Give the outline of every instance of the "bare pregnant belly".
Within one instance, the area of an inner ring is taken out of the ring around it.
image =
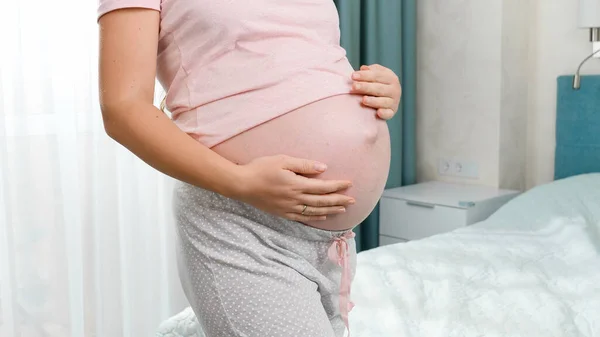
[[[236,163],[245,164],[258,157],[282,154],[296,157],[316,160],[327,164],[328,170],[317,177],[324,179],[346,179],[352,181],[353,186],[344,193],[356,199],[356,203],[347,207],[347,211],[342,214],[328,216],[327,220],[306,223],[308,225],[327,230],[342,230],[352,228],[364,220],[374,208],[382,193],[387,179],[390,162],[390,142],[387,124],[376,116],[375,110],[360,105],[360,96],[350,95],[341,95],[318,101],[293,111],[247,131],[212,148],[215,152]]]

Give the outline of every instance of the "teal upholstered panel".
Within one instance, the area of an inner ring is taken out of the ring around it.
[[[555,179],[560,179],[584,173],[600,172],[600,75],[582,76],[581,89],[575,90],[572,86],[573,76],[562,76],[558,78],[556,133],[555,166]]]

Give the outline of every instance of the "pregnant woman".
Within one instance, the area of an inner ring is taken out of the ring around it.
[[[350,286],[356,253],[351,230],[371,213],[384,187],[390,163],[389,133],[384,119],[392,118],[398,106],[401,91],[397,76],[389,69],[374,64],[354,72],[339,44],[339,24],[336,8],[332,0],[100,0],[100,97],[106,133],[156,169],[179,180],[174,193],[174,208],[177,220],[179,272],[183,288],[207,336],[290,337],[341,337],[348,323]],[[167,91],[165,104],[172,115],[171,119],[153,106],[155,76]]]

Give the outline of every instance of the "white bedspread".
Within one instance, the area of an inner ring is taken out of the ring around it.
[[[357,273],[353,286],[353,299],[356,305],[350,316],[352,337],[500,337],[553,337],[600,336],[600,175],[586,175],[557,182],[537,188],[514,200],[484,222],[458,231],[404,244],[383,247],[359,254]],[[189,309],[162,324],[158,337],[201,337],[196,321]]]
[[[533,190],[503,208],[485,222],[465,229],[419,241],[384,247],[359,254],[358,271],[353,286],[353,297],[357,305],[350,315],[353,336],[364,337],[400,336],[405,337],[494,336],[535,337],[600,336],[600,175],[591,175],[562,181]]]

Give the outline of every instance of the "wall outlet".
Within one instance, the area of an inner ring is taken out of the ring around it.
[[[445,176],[451,175],[452,162],[450,160],[443,158],[439,158],[438,163],[438,173],[441,175],[447,175]]]
[[[479,177],[478,172],[478,166],[475,162],[465,161],[467,160],[454,159],[440,158],[438,161],[438,174],[445,176],[451,176],[455,177],[464,178],[476,179]]]

